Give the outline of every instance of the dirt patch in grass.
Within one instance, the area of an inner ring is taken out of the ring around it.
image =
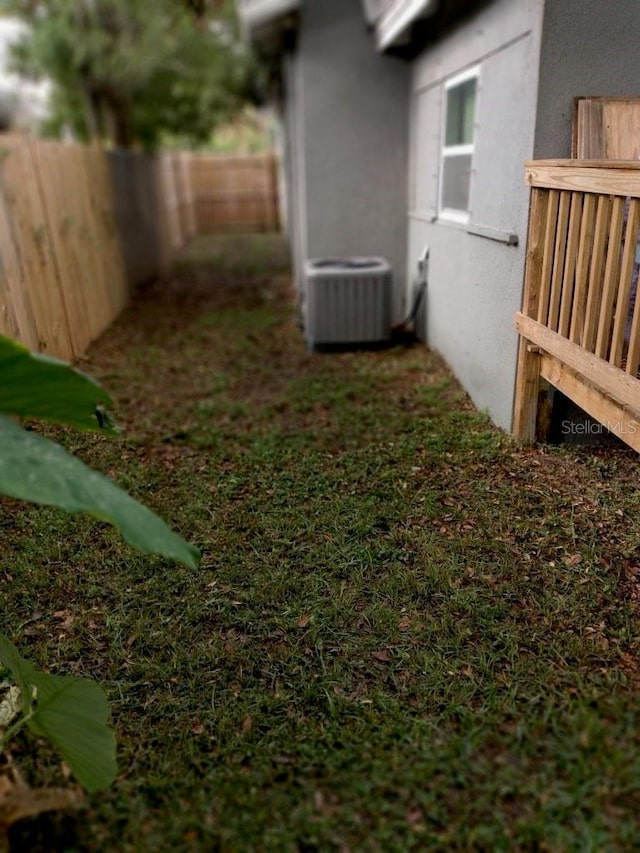
[[[67,446],[150,505],[204,551],[197,573],[131,552],[111,530],[89,521],[4,501],[0,506],[4,606],[1,627],[33,660],[52,671],[92,676],[104,682],[113,704],[121,772],[117,784],[79,815],[50,817],[15,829],[15,850],[632,850],[640,834],[638,525],[639,481],[637,455],[623,449],[520,448],[475,411],[439,358],[420,346],[330,354],[308,353],[303,344],[281,242],[264,236],[201,240],[184,255],[171,281],[148,287],[82,363],[113,393],[123,437],[114,441],[57,431]],[[15,744],[14,757],[34,780],[64,781],[54,754],[34,754],[26,741]]]

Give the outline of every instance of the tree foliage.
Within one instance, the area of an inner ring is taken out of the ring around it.
[[[15,64],[22,73],[51,78],[55,87],[50,131],[57,135],[67,126],[81,139],[106,138],[125,148],[137,143],[151,149],[167,136],[197,143],[206,140],[215,126],[231,117],[256,92],[257,65],[239,41],[233,5],[229,0],[107,0],[0,0],[0,8],[18,15],[30,25],[30,31],[14,50]]]

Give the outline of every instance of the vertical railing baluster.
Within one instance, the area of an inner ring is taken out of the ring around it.
[[[549,311],[546,325],[554,331],[558,330],[559,318],[568,234],[568,228],[572,193],[561,190],[556,231],[556,236],[549,306]]]
[[[631,282],[635,260],[638,236],[638,228],[640,224],[640,202],[636,199],[630,199],[624,238],[624,247],[620,271],[611,346],[609,361],[616,366],[620,367],[624,356],[625,334],[629,309],[629,301],[631,289]]]
[[[546,208],[545,229],[543,237],[542,259],[540,272],[539,295],[536,313],[531,315],[539,322],[546,325],[548,317],[551,281],[556,235],[556,231],[560,193],[556,190],[546,190],[547,197]]]
[[[579,248],[582,212],[583,193],[573,192],[571,198],[567,242],[566,248],[559,316],[558,331],[561,335],[568,337],[570,328],[573,303],[576,265]]]
[[[640,300],[637,293],[636,295],[629,337],[629,348],[627,356],[626,372],[633,376],[637,376],[640,362]]]
[[[582,347],[591,352],[595,352],[595,347],[603,284],[603,272],[607,245],[612,203],[611,196],[600,195],[597,202],[596,217],[593,242],[593,249],[589,273],[588,294],[587,299],[583,334],[580,342]]]
[[[585,192],[584,197],[575,279],[575,289],[569,334],[569,338],[574,342],[580,342],[583,333],[587,300],[588,276],[590,263],[592,255],[597,195]]]
[[[620,266],[620,255],[625,198],[616,195],[613,201],[605,270],[603,295],[601,301],[595,352],[600,358],[606,358],[608,353],[612,331],[613,311],[618,282],[618,277]]]

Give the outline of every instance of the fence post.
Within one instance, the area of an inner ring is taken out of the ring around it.
[[[513,435],[524,442],[531,443],[535,440],[536,432],[540,375],[540,353],[521,335],[519,345],[513,423]],[[536,318],[540,291],[540,284],[545,241],[545,232],[548,192],[534,187],[531,192],[531,201],[527,245],[522,313],[529,317]]]
[[[173,155],[169,153],[161,153],[158,161],[160,184],[160,203],[163,209],[170,246],[171,254],[181,248],[181,233],[178,207],[179,203],[173,165]]]
[[[152,161],[153,173],[155,209],[154,214],[158,236],[159,253],[158,262],[158,269],[160,277],[164,279],[168,276],[174,251],[172,241],[170,216],[168,206],[168,191],[164,154],[155,155]]]
[[[269,155],[269,203],[270,216],[268,217],[270,226],[273,231],[279,231],[281,226],[280,220],[279,201],[279,187],[278,160],[275,152]]]
[[[184,189],[185,221],[185,237],[190,240],[197,235],[197,225],[195,205],[195,195],[192,177],[192,164],[195,156],[190,153],[184,152],[179,155]]]

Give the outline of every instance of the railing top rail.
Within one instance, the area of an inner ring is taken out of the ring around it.
[[[570,160],[538,160],[525,163],[525,181],[529,186],[550,189],[640,198],[640,161]]]
[[[537,167],[547,167],[570,168],[591,169],[599,168],[608,169],[623,169],[640,170],[640,160],[629,160],[583,159],[539,159],[537,160],[529,160],[525,162],[526,169]]]

